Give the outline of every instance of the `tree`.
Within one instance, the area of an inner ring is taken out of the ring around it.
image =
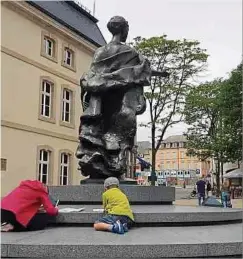
[[[168,78],[162,78],[156,77],[151,79],[151,85],[145,88],[145,96],[149,105],[150,122],[142,123],[140,126],[150,127],[151,131],[152,145],[152,185],[155,185],[155,168],[156,154],[162,142],[167,129],[177,123],[183,121],[183,110],[185,101],[185,97],[189,91],[193,86],[194,77],[204,70],[208,56],[205,49],[201,49],[199,41],[181,40],[169,40],[166,35],[159,37],[154,37],[147,39],[139,37],[135,38],[131,45],[147,58],[150,62],[153,69],[159,71],[163,71],[165,70],[171,74]]]
[[[219,108],[221,111],[225,127],[224,128],[224,135],[226,136],[225,149],[226,155],[230,162],[242,161],[242,62],[238,67],[231,72],[229,79],[225,80],[225,81],[220,90],[219,99]]]
[[[242,129],[241,125],[242,121],[242,64],[232,71],[228,79],[218,79],[200,85],[196,88],[191,90],[186,99],[185,114],[185,120],[190,126],[186,134],[188,140],[187,144],[188,150],[188,154],[198,156],[202,161],[210,157],[217,161],[216,180],[217,184],[217,188],[219,191],[220,183],[219,179],[220,173],[223,177],[223,166],[225,162],[233,162],[241,160],[242,140]]]
[[[222,79],[218,79],[211,82],[206,82],[191,90],[186,99],[186,103],[184,112],[185,114],[185,120],[189,127],[186,134],[187,138],[187,143],[188,155],[196,156],[203,161],[210,157],[216,158],[218,162],[222,161],[223,157],[222,150],[223,152],[223,147],[222,132],[218,130],[221,128],[221,114],[219,110],[218,97],[219,93],[222,83]],[[219,187],[219,170],[216,176],[217,187]],[[217,166],[220,168],[220,165]]]

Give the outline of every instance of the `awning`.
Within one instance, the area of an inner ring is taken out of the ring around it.
[[[223,177],[228,179],[235,178],[243,178],[243,170],[241,169],[237,169],[230,171],[231,172],[225,174]]]

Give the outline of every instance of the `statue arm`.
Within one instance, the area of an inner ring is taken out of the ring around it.
[[[158,71],[151,69],[151,76],[164,77],[168,77],[170,74],[168,72],[164,71]],[[146,60],[149,64],[149,66],[151,66],[150,63],[150,61],[143,56],[144,55],[138,54],[141,62],[144,62]]]

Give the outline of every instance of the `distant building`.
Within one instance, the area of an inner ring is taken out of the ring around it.
[[[1,41],[2,109],[1,127],[2,135],[1,170],[2,195],[11,190],[23,179],[37,179],[49,185],[72,185],[79,184],[81,178],[75,154],[78,143],[78,131],[82,109],[80,102],[80,90],[79,81],[82,74],[88,70],[94,53],[98,46],[104,45],[105,41],[97,25],[97,19],[81,7],[72,1],[1,1]]]
[[[160,148],[157,153],[156,162],[156,170],[165,170],[190,171],[195,171],[197,175],[206,176],[209,172],[211,168],[211,159],[207,159],[206,161],[201,161],[195,156],[188,156],[186,146],[186,137],[182,135],[175,135],[169,137],[163,141]]]
[[[212,167],[211,159],[207,159],[206,161],[200,161],[197,157],[189,156],[187,155],[186,142],[186,137],[182,135],[175,135],[169,137],[162,142],[161,146],[157,152],[156,157],[156,172],[158,179],[166,179],[171,182],[182,181],[186,180],[189,184],[189,179],[196,178],[200,176],[206,176],[210,171]],[[152,154],[151,149],[144,150],[143,159],[151,163],[152,163]],[[139,165],[137,163],[137,171],[140,171]]]

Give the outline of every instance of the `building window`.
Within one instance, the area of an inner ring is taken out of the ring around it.
[[[76,64],[75,51],[73,47],[68,44],[63,44],[63,48],[62,53],[63,53],[62,56],[63,54],[62,61],[62,66],[66,67],[66,68],[70,69],[75,72],[76,70]]]
[[[168,159],[166,160],[171,159],[171,158],[170,154],[171,156],[169,149],[166,154],[165,159]]]
[[[1,171],[6,171],[7,169],[7,159],[1,158]]]
[[[181,159],[185,158],[184,155],[184,151],[180,151],[180,157]]]
[[[176,169],[176,162],[174,160],[172,163],[172,168],[175,169]]]
[[[44,38],[45,54],[51,57],[55,56],[54,55],[54,41],[51,39],[47,37],[44,37]]]
[[[42,148],[39,152],[39,158],[38,175],[38,180],[45,184],[49,183],[48,182],[50,166],[50,154],[51,152],[47,150],[43,149]]]
[[[61,153],[61,159],[60,163],[61,161],[60,168],[60,180],[59,184],[62,185],[68,185],[69,180],[70,168],[70,155],[66,153]]]
[[[70,123],[71,121],[71,102],[72,96],[71,98],[72,92],[69,90],[65,89],[63,90],[62,103],[62,121]]]
[[[71,66],[73,66],[73,51],[67,48],[65,48],[65,54],[64,52],[65,57],[64,61],[66,65]]]
[[[63,85],[62,87],[61,96],[61,110],[60,121],[60,125],[72,128],[75,128],[75,113],[74,108],[75,92],[71,87],[67,85]]]
[[[174,148],[178,147],[177,146],[177,143],[173,143],[172,146]]]
[[[51,118],[51,114],[52,110],[51,111],[52,105],[52,85],[51,83],[47,81],[43,81],[42,83],[41,98],[41,116],[42,116],[46,117]]]
[[[43,77],[41,78],[40,89],[40,102],[39,107],[39,119],[42,120],[53,123],[55,123],[55,107],[54,103],[55,97],[55,89],[54,84],[49,78]]]
[[[42,32],[41,39],[42,43],[41,46],[41,56],[42,56],[52,61],[57,62],[57,38],[53,35],[46,31],[47,32]]]

